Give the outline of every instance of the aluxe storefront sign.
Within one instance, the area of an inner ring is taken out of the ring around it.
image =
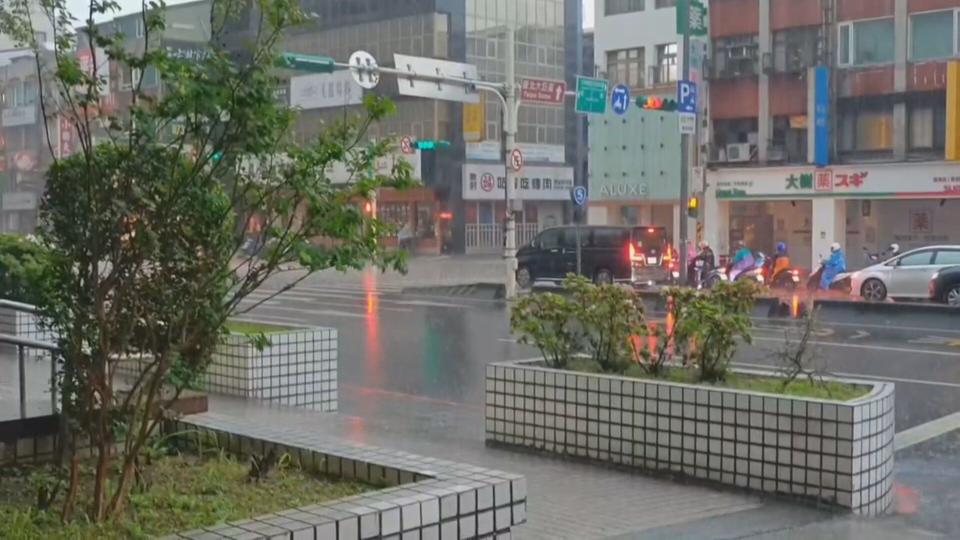
[[[754,169],[723,169],[709,172],[708,182],[716,187],[717,198],[724,200],[833,198],[868,199],[899,198],[960,198],[960,164],[941,162],[866,165],[844,165],[820,169],[813,167],[785,167]]]

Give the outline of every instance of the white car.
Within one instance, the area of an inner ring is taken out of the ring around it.
[[[926,300],[929,296],[929,286],[931,279],[936,272],[946,267],[960,265],[960,246],[931,246],[908,251],[883,262],[853,273],[851,277],[851,294],[870,301],[882,301],[891,298]]]

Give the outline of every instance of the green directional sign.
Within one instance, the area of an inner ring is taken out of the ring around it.
[[[330,57],[295,53],[283,53],[275,60],[278,67],[294,70],[315,73],[331,73],[336,69],[334,59]]]
[[[677,13],[677,33],[682,35],[686,29],[691,36],[706,36],[708,32],[707,9],[703,2],[696,0],[678,0],[676,5]]]
[[[576,101],[575,110],[577,113],[598,114],[602,114],[606,113],[608,90],[609,84],[607,80],[584,77],[577,77],[577,84]]]

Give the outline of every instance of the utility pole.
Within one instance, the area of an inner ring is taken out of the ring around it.
[[[680,214],[680,235],[679,258],[680,266],[679,271],[681,284],[687,284],[688,275],[689,218],[686,212],[689,193],[690,151],[690,136],[682,133],[681,140],[680,202],[678,206]],[[682,57],[682,80],[690,80],[690,17],[691,9],[689,0],[680,0],[686,3],[686,8],[682,13],[681,21],[682,37],[681,53]]]
[[[516,175],[511,161],[513,152],[516,148],[517,120],[519,105],[516,85],[515,62],[515,38],[513,28],[508,25],[507,29],[506,74],[503,94],[504,102],[503,126],[504,134],[503,156],[506,169],[505,204],[505,239],[503,256],[506,268],[505,285],[505,297],[509,300],[516,297],[516,273],[517,267],[516,250],[516,215],[513,208],[514,204]]]

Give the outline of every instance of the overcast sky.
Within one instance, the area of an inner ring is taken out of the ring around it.
[[[79,19],[85,17],[89,4],[89,0],[68,0],[68,5],[73,15]],[[594,0],[583,0],[584,8],[584,28],[593,28]],[[140,9],[141,4],[139,0],[119,0],[119,3],[122,7],[122,14],[130,13]],[[187,0],[168,0],[168,4],[175,4]],[[107,19],[112,17],[103,17]]]

